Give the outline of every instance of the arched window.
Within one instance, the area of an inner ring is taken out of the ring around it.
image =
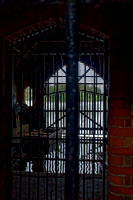
[[[24,101],[26,105],[27,103],[27,106],[32,106],[33,104],[33,89],[29,86],[27,86],[24,90]]]

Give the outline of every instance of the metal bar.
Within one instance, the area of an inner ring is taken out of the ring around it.
[[[96,141],[95,136],[95,127],[96,113],[95,114],[96,106],[96,90],[95,86],[96,78],[95,80],[96,74],[95,65],[95,61],[93,61],[94,73],[94,80],[93,78],[94,84],[93,82],[94,86],[94,92],[92,102],[92,108],[94,112],[92,113],[93,115],[92,114],[93,121],[92,125],[93,131],[93,135],[92,150],[92,156],[93,156],[92,160],[93,158],[92,163],[92,172],[93,176],[92,185],[92,200],[94,200],[95,194],[94,196],[95,192],[95,139]]]
[[[90,68],[84,72],[79,78],[78,81],[80,81],[83,77],[87,77],[84,75],[88,74],[86,73],[90,71]]]
[[[44,40],[39,42],[44,43],[57,43],[57,41],[52,41],[54,40],[47,42],[49,41]],[[65,44],[65,41],[59,41],[58,39],[58,43],[62,43]],[[80,40],[80,43],[85,43],[85,41],[84,40]],[[90,41],[86,41],[86,43],[89,43],[94,42],[92,40]],[[89,39],[95,39],[93,38],[95,37],[91,38]],[[100,40],[99,42],[101,42]],[[87,35],[86,34],[86,36],[87,36]],[[89,36],[88,35],[88,37],[89,37]]]
[[[3,147],[5,147],[0,149],[3,150],[3,148],[5,152],[1,151],[1,153],[0,160],[1,158],[3,159],[1,165],[1,170],[3,178],[1,184],[2,182],[1,188],[0,197],[3,198],[11,200],[12,190],[11,192],[11,187],[10,187],[12,182],[13,174],[11,170],[12,170],[12,165],[11,167],[12,162],[11,157],[12,152],[11,147],[12,140],[11,139],[13,135],[12,127],[13,127],[13,84],[13,80],[14,76],[13,72],[14,56],[12,56],[12,45],[10,45],[5,42],[5,43],[0,40],[0,50],[1,56],[0,58],[2,58],[2,56],[6,51],[6,57],[8,54],[8,58],[6,64],[8,66],[5,66],[4,60],[0,59],[1,69],[2,71],[3,69],[2,76],[5,69],[5,73],[7,69],[6,67],[8,67],[7,76],[7,82],[4,86],[5,92],[7,88],[7,91],[9,92],[5,93],[6,95],[6,102],[4,97],[2,101],[1,102],[1,108],[6,107],[2,103],[4,100],[7,107],[6,111],[5,109],[4,112],[4,116],[2,115],[3,117],[7,115],[4,122],[7,122],[8,126],[9,127],[5,129],[8,130],[4,132],[4,136],[3,134],[3,130],[2,129],[1,136],[4,140]],[[2,82],[3,78],[2,80],[1,78],[1,84]],[[4,55],[3,58],[5,58]],[[4,109],[0,110],[3,111],[3,110]],[[3,126],[2,122],[1,124]],[[6,167],[6,168],[3,167],[7,166]],[[3,120],[1,120],[2,121],[3,123]],[[3,64],[2,62],[3,60]],[[12,66],[11,64],[12,62]]]
[[[62,68],[61,69],[66,75],[66,71]]]
[[[27,53],[13,53],[14,57],[15,55],[22,56],[30,56],[30,55],[34,56],[38,56],[40,54],[36,53],[31,53],[33,54]],[[86,55],[90,56],[99,55],[104,55],[104,52],[89,52],[91,53],[87,52]],[[41,56],[49,56],[47,55],[51,56],[55,56],[58,54],[55,52],[51,52],[49,53],[41,53]],[[66,53],[59,52],[58,55],[63,56],[61,55],[66,56]],[[83,52],[80,53],[81,56],[86,54]],[[15,67],[19,64],[19,63],[17,63],[16,62]],[[20,62],[22,60],[18,61]]]
[[[86,122],[86,116],[85,118],[86,112],[85,114],[86,106],[86,76],[84,76],[84,94],[83,92],[84,96],[84,101],[83,99],[84,105],[84,126],[83,124],[84,128],[84,138],[83,136],[84,144],[84,163],[83,178],[83,200],[85,200],[85,192],[86,190],[85,185],[86,187],[85,180],[85,156],[86,152],[85,147],[86,147],[85,142],[85,136],[86,130],[85,132]],[[86,71],[86,61],[84,64],[84,75]]]
[[[78,6],[79,1],[73,0],[74,1],[68,0],[67,0],[66,5],[66,67],[67,72],[66,81],[66,168],[65,185],[66,183],[65,192],[65,200],[78,200],[78,182],[79,162],[78,164],[79,156],[79,151],[78,130],[78,98],[78,22],[79,14],[78,16],[79,10],[78,11],[79,5]]]
[[[30,152],[28,156],[29,167],[29,171],[28,174],[29,172],[28,183],[28,188],[29,194],[28,192],[29,196],[30,199],[31,195],[31,167],[30,163],[31,159],[31,131],[30,126],[31,128],[30,122],[30,118],[29,120],[29,139],[30,143],[29,144],[30,148]],[[29,82],[30,90],[29,89],[28,94],[30,102],[29,104],[30,108],[30,113],[31,111],[31,92],[32,78],[31,79],[32,75],[32,64],[30,64],[30,68],[29,69],[30,73],[29,80],[30,78]],[[32,57],[30,54],[30,59],[32,62]],[[31,117],[31,112],[30,115]]]
[[[49,127],[48,129],[49,123],[49,116],[50,118],[49,111],[50,107],[49,104],[49,99],[50,89],[49,85],[50,87],[49,83],[49,79],[48,78],[47,87],[47,91],[48,89],[47,94],[47,109],[46,107],[47,111],[47,137],[49,142]],[[49,167],[48,162],[48,151],[47,154],[47,172],[46,187],[46,200],[50,199],[49,198],[49,191],[50,193],[49,183],[48,168]],[[48,53],[47,58],[48,56],[48,61],[50,61],[49,50],[49,45],[47,51]],[[49,40],[50,34],[50,30],[48,27],[48,42]],[[48,68],[48,75],[50,75],[50,68]],[[45,68],[46,70],[46,67]]]
[[[21,73],[21,77],[20,75],[21,79],[21,84],[20,82],[21,88],[20,87],[21,93],[20,95],[22,96],[20,97],[21,99],[21,103],[20,104],[21,108],[20,121],[20,182],[19,195],[20,200],[21,198],[22,193],[21,195],[22,187],[22,169],[21,168],[23,163],[22,162],[22,138],[23,134],[22,130],[23,132],[22,125],[23,116],[22,109],[23,95],[23,70]],[[28,189],[28,197],[30,200],[29,195],[30,197],[29,190],[29,186]]]
[[[66,115],[65,115],[61,117],[57,120],[60,121],[66,117]],[[54,125],[56,125],[56,122],[54,122],[48,126],[49,128],[53,126]],[[55,110],[54,109],[54,111],[55,111]]]
[[[58,71],[57,69],[57,73],[56,82],[57,80],[56,85],[56,102],[55,107],[56,111],[55,116],[56,114],[56,150],[55,157],[56,155],[55,168],[56,173],[55,182],[55,199],[57,199],[57,191],[58,183],[57,185],[58,173],[58,169],[57,167],[59,162],[58,159],[59,159],[58,156],[58,144],[59,146],[58,141],[58,135],[59,121],[59,101],[58,86]],[[57,66],[58,64],[58,55],[56,59],[57,60],[56,63]]]
[[[107,44],[105,43],[106,52],[105,55],[103,63],[103,69],[104,85],[104,89],[103,104],[103,200],[105,200],[105,191],[106,193],[105,188],[105,161],[106,143],[105,144],[106,140],[106,117],[107,117],[106,114],[107,114],[106,111],[107,104],[106,99],[107,95],[106,80],[106,71],[108,67],[108,61],[107,59],[108,55],[107,48]]]

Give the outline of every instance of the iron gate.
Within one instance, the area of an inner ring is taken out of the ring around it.
[[[51,200],[56,199],[61,200],[65,199],[65,186],[66,164],[66,108],[66,84],[66,73],[67,69],[66,64],[66,58],[64,28],[59,25],[57,26],[51,26],[20,39],[11,44],[12,64],[14,71],[14,75],[13,84],[14,88],[13,95],[13,121],[12,148],[12,199],[19,200],[34,199],[44,199]],[[107,50],[105,41],[98,38],[90,34],[81,31],[79,34],[80,41],[78,71],[78,90],[79,90],[77,102],[78,102],[78,117],[79,121],[78,138],[79,150],[78,159],[79,167],[78,172],[79,182],[78,199],[96,199],[107,199],[107,158],[106,154],[107,138],[108,95],[107,76],[107,62],[106,54]],[[71,184],[71,189],[73,189]]]

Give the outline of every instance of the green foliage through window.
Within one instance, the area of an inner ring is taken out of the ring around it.
[[[33,97],[33,89],[28,86],[27,88],[26,86],[25,93],[25,103],[29,106],[30,105],[30,101],[31,101],[31,105],[32,105]]]
[[[103,95],[100,88],[98,87],[94,88],[93,84],[92,86],[90,85],[80,84],[78,85],[80,96],[80,101],[86,101],[84,102],[93,101],[99,101],[103,100]],[[53,102],[57,101],[57,100],[61,102],[66,101],[66,84],[58,84],[53,85],[50,85],[46,87],[45,101]],[[94,89],[95,91],[95,97],[94,94]],[[58,93],[58,98],[57,96]]]

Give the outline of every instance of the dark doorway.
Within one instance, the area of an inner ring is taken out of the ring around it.
[[[11,154],[12,162],[12,199],[18,200],[33,199],[46,199],[51,200],[55,199],[64,200],[65,190],[66,142],[66,94],[66,58],[64,28],[59,25],[52,27],[48,27],[18,40],[13,42],[11,45],[13,76],[13,86],[14,90],[12,94],[13,96],[13,126],[11,142],[12,144]],[[107,50],[107,46],[105,41],[87,33],[81,31],[79,34],[80,41],[79,66],[78,80],[79,96],[77,100],[79,105],[78,115],[79,119],[79,172],[79,200],[84,199],[103,199],[107,199],[107,168],[108,164],[107,157],[107,142],[108,96],[108,73]]]

